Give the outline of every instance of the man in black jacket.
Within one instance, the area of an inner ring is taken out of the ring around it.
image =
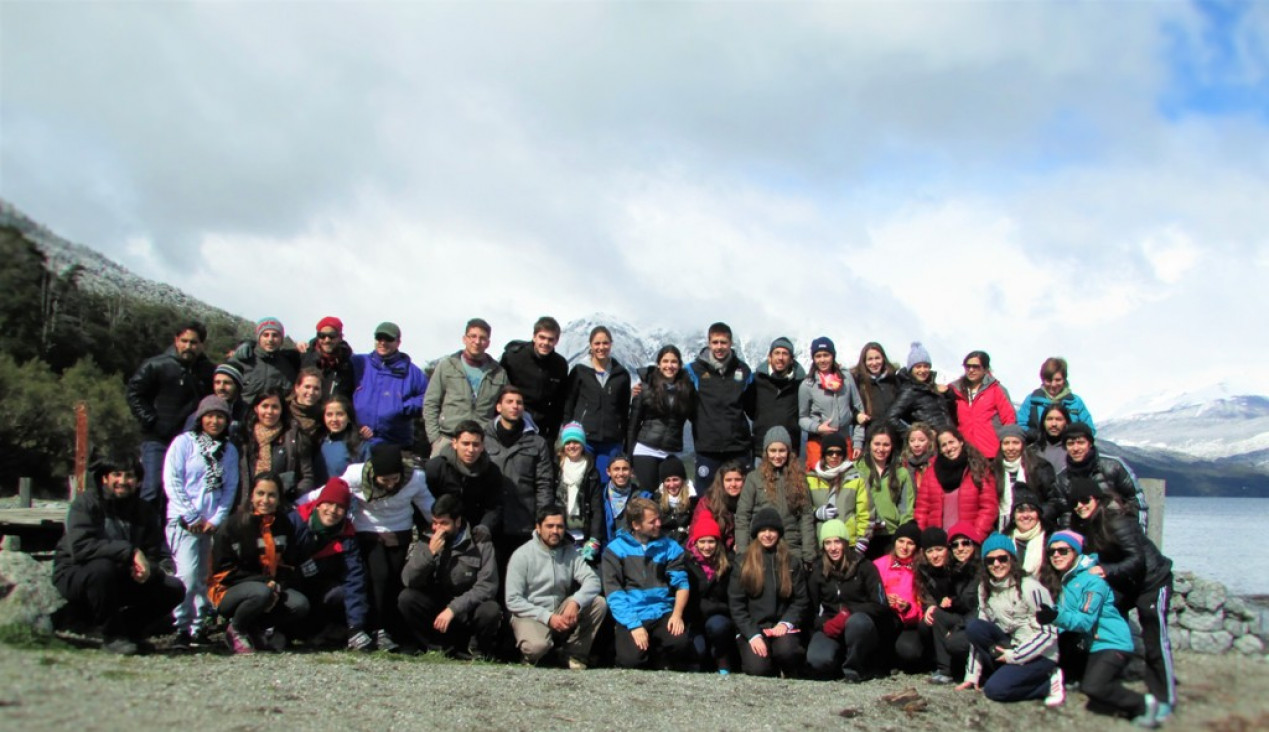
[[[486,427],[484,444],[485,452],[502,475],[500,530],[493,534],[499,566],[505,569],[512,553],[531,538],[537,509],[554,502],[553,487],[553,454],[530,420],[524,419],[524,397],[516,386],[508,385],[501,388],[496,405],[498,416]]]
[[[509,383],[521,389],[524,397],[525,407],[548,445],[553,445],[559,433],[567,391],[568,361],[554,350],[561,333],[560,325],[553,317],[543,316],[534,325],[532,341],[513,341],[507,344],[500,362],[507,375]]]
[[[774,426],[783,426],[793,438],[793,444],[789,446],[794,455],[799,455],[802,441],[799,420],[798,392],[800,384],[806,376],[805,370],[793,355],[794,344],[785,336],[772,341],[766,361],[759,366],[753,377],[754,387],[753,448],[755,457],[762,458],[762,443],[767,431]]]
[[[324,401],[335,394],[340,394],[351,400],[356,387],[352,359],[353,353],[351,348],[343,338],[343,323],[339,318],[332,316],[323,317],[317,324],[315,337],[302,351],[300,358],[301,369],[311,367],[318,369],[322,374],[321,399]]]
[[[753,376],[749,367],[732,349],[732,330],[727,324],[719,322],[711,325],[708,331],[708,345],[688,368],[688,374],[696,390],[696,399],[691,420],[696,453],[696,485],[707,491],[718,468],[730,460],[751,461],[753,446],[749,417],[753,412]]]
[[[142,436],[140,455],[143,468],[140,497],[160,509],[163,502],[162,477],[164,457],[171,442],[182,430],[188,416],[194,412],[200,400],[211,392],[213,365],[203,353],[207,330],[201,322],[189,321],[178,326],[174,333],[173,344],[164,353],[146,360],[128,382],[125,394],[129,407],[141,426]]]
[[[137,496],[137,481],[143,472],[140,463],[130,456],[112,456],[98,460],[93,467],[93,484],[73,501],[68,511],[65,532],[56,549],[52,582],[73,609],[101,628],[105,651],[127,655],[135,654],[149,627],[172,611],[186,594],[182,583],[165,572],[160,563],[170,562],[158,511]]]
[[[427,486],[436,499],[448,494],[460,498],[465,507],[464,520],[470,525],[483,525],[493,535],[500,531],[502,520],[502,473],[485,452],[485,432],[474,420],[465,420],[457,425],[456,434],[440,451],[438,455],[428,460],[424,468]]]

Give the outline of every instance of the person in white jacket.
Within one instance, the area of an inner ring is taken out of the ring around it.
[[[207,634],[215,611],[206,595],[207,568],[212,535],[228,516],[238,489],[239,475],[239,457],[236,447],[227,439],[230,409],[225,399],[212,395],[202,399],[194,416],[194,428],[177,436],[169,447],[164,460],[163,483],[167,499],[165,535],[174,560],[176,577],[186,586],[185,597],[172,613],[177,634],[172,647],[182,649],[207,643]]]

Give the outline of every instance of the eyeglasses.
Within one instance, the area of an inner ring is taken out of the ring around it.
[[[975,545],[971,540],[965,539],[961,539],[959,540],[955,540],[950,543],[951,548],[971,548]]]
[[[1007,564],[1012,560],[1009,554],[1001,554],[999,555],[993,555],[985,557],[984,560],[987,565]]]
[[[845,451],[840,449],[830,449],[823,452],[827,456],[845,456]]]
[[[1072,554],[1073,550],[1068,547],[1051,547],[1047,552],[1052,556],[1066,556]]]
[[[317,337],[322,340],[334,340],[339,338],[341,334],[337,332],[321,332],[317,333]]]

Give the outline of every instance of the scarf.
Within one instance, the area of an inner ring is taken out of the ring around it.
[[[605,496],[610,508],[611,514],[615,522],[623,515],[627,504],[631,496],[629,483],[625,492],[621,492],[617,490],[615,485],[610,481],[605,488]]]
[[[910,455],[906,460],[907,467],[911,470],[923,470],[933,457],[934,452],[927,452],[919,456],[914,456]]]
[[[254,435],[257,447],[257,452],[254,472],[257,474],[272,470],[272,444],[282,432],[282,426],[280,422],[272,428],[267,427],[257,422],[254,427]]]
[[[1090,448],[1088,454],[1084,460],[1078,462],[1072,459],[1068,453],[1066,461],[1068,472],[1077,477],[1089,477],[1093,474],[1097,461],[1098,456],[1096,448]]]
[[[1026,543],[1022,566],[1025,572],[1034,576],[1038,575],[1044,561],[1045,547],[1045,540],[1042,524],[1038,522],[1031,530],[1023,532],[1015,529],[1010,537],[1016,541],[1022,541]]]
[[[855,468],[855,464],[848,461],[843,461],[837,468],[829,468],[823,467],[823,460],[818,461],[813,469],[813,473],[820,479],[832,484],[841,476],[843,481],[857,477],[857,471],[849,478],[842,475]]]
[[[715,555],[709,559],[704,558],[700,553],[695,545],[688,548],[690,553],[704,574],[708,581],[713,581],[717,574],[717,564],[718,556],[717,552],[723,550],[720,545],[715,551]]]
[[[816,372],[818,382],[822,388],[829,392],[837,392],[842,388],[843,380],[841,373],[831,372]]]
[[[308,522],[308,527],[317,541],[322,544],[338,536],[343,530],[344,526],[343,522],[331,527],[325,526],[321,521],[315,509],[310,515]]]
[[[271,528],[276,518],[276,514],[255,514],[259,521],[261,545],[260,564],[270,578],[275,577],[279,566],[279,557]]]
[[[916,555],[915,553],[906,559],[902,559],[892,554],[891,557],[892,560],[891,565],[891,569],[905,569],[911,571],[915,562]]]
[[[935,473],[939,483],[943,490],[950,493],[960,487],[968,465],[968,453],[964,449],[956,460],[942,457],[934,462]]]
[[[224,474],[222,460],[228,440],[214,438],[203,432],[197,432],[195,436],[196,449],[203,460],[205,468],[204,487],[204,493],[217,493],[223,488]]]
[[[1006,476],[1017,476],[1010,481],[1011,483],[1020,481],[1025,482],[1025,471],[1023,467],[1023,461],[1021,456],[1016,460],[1012,461],[1005,459],[1002,454],[1001,459],[1001,463],[1004,469]]]
[[[292,395],[287,400],[288,406],[292,419],[306,436],[314,436],[323,425],[323,419],[324,407],[320,402],[310,406],[304,406],[299,404]]]
[[[403,468],[400,479],[394,488],[390,490],[381,487],[374,478],[373,462],[367,461],[363,464],[362,475],[362,491],[366,493],[366,501],[370,502],[394,495],[410,483],[413,477],[413,469],[407,466]]]
[[[580,503],[581,486],[588,468],[588,462],[584,459],[575,461],[564,459],[561,466],[560,477],[560,485],[564,490],[565,505],[567,512],[566,518],[572,521],[581,521],[581,507]]]
[[[497,419],[495,422],[495,431],[498,442],[504,447],[510,447],[518,441],[524,432],[525,424],[523,420],[517,420],[509,427],[505,426],[502,419]]]

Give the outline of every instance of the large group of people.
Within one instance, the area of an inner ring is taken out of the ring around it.
[[[311,340],[287,349],[279,320],[262,318],[254,335],[217,366],[201,352],[206,333],[198,322],[179,325],[167,352],[145,362],[128,383],[128,399],[145,435],[137,454],[105,456],[95,464],[93,487],[73,502],[56,561],[55,585],[101,628],[105,649],[135,654],[155,621],[170,616],[175,648],[197,649],[222,627],[227,648],[239,654],[337,642],[352,650],[439,651],[464,658],[498,658],[583,670],[593,664],[863,681],[896,669],[983,692],[991,700],[1063,703],[1068,685],[1080,685],[1092,709],[1157,727],[1176,705],[1167,623],[1172,565],[1146,536],[1147,504],[1124,461],[1098,452],[1090,410],[1071,390],[1064,359],[1044,360],[1040,385],[1016,412],[985,351],[968,352],[959,379],[938,382],[928,350],[915,342],[901,367],[875,342],[864,344],[854,367],[842,367],[830,337],[815,338],[804,369],[787,337],[772,342],[765,362],[753,369],[736,353],[727,324],[710,325],[705,348],[689,364],[674,344],[659,349],[652,364],[625,366],[612,357],[613,333],[600,325],[589,334],[589,353],[571,368],[555,349],[561,327],[549,316],[537,321],[530,341],[512,341],[499,361],[489,355],[490,324],[470,319],[458,352],[440,359],[429,379],[399,348],[402,331],[390,321],[377,326],[373,353],[353,354],[338,318],[325,317]],[[1147,694],[1122,685],[1135,651],[1127,619],[1134,609],[1141,629]],[[689,427],[696,452],[683,454]]]

